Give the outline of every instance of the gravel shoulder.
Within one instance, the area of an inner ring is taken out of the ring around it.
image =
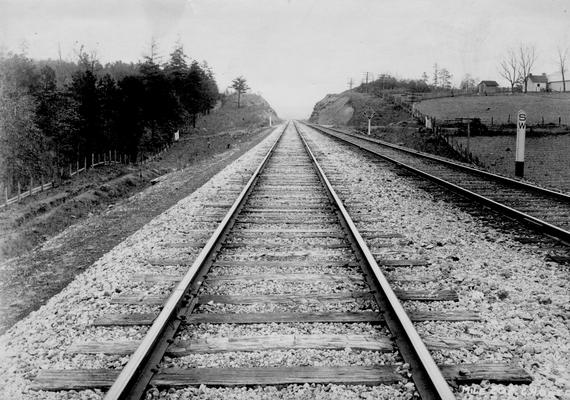
[[[411,180],[403,179],[360,153],[308,128],[304,128],[318,152],[318,157],[326,169],[338,171],[338,165],[345,167],[333,182],[351,214],[358,208],[377,218],[376,222],[367,222],[365,217],[356,224],[359,229],[370,229],[403,234],[407,240],[390,249],[370,247],[377,253],[385,252],[396,258],[426,258],[431,266],[394,271],[394,277],[399,273],[416,273],[441,276],[436,285],[457,288],[460,301],[431,303],[403,302],[407,310],[425,309],[438,310],[458,309],[478,311],[483,316],[483,321],[454,323],[426,322],[415,324],[420,335],[480,339],[490,345],[475,346],[468,350],[445,350],[434,352],[434,359],[440,363],[477,362],[508,362],[523,368],[531,374],[534,380],[531,385],[508,386],[485,384],[462,387],[458,393],[459,398],[564,399],[570,398],[570,310],[569,267],[548,260],[551,249],[517,241],[520,227],[511,233],[495,227],[483,218],[467,213],[450,201],[443,200],[415,186]]]
[[[109,205],[102,211],[93,204],[72,203],[64,212],[75,218],[77,222],[26,254],[0,263],[0,333],[4,332],[15,323],[39,307],[68,284],[73,278],[114,247],[151,220],[199,188],[213,176],[265,138],[269,129],[257,129],[254,134],[227,134],[221,139],[211,140],[204,135],[201,140],[192,139],[191,146],[180,145],[150,165],[141,173],[146,175],[152,170],[170,168],[177,170],[157,178],[162,184],[149,187],[125,199]],[[119,183],[127,189],[130,181]],[[195,153],[183,154],[185,148]],[[150,173],[151,178],[157,177],[155,173]]]

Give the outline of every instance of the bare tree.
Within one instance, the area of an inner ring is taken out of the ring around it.
[[[518,63],[519,69],[519,73],[521,77],[522,82],[524,85],[524,93],[527,93],[527,87],[529,76],[533,68],[536,61],[536,54],[535,47],[527,45],[526,46],[521,44],[519,48]]]
[[[438,79],[440,74],[437,63],[435,63],[433,67],[434,68],[433,77],[433,84],[436,89],[439,85]]]
[[[511,93],[516,85],[521,81],[520,70],[519,70],[517,57],[514,51],[510,49],[504,60],[500,62],[499,69],[499,74],[508,81],[511,87]]]
[[[439,71],[439,83],[442,88],[447,89],[451,89],[452,85],[451,80],[453,76],[446,68],[441,68]]]
[[[568,48],[561,49],[559,46],[558,50],[559,68],[561,73],[562,81],[563,92],[566,92],[565,76],[566,68],[566,64],[568,53]]]
[[[465,90],[473,90],[475,89],[477,85],[476,83],[476,79],[472,77],[469,73],[466,73],[463,78],[460,84],[460,89]]]
[[[232,81],[232,83],[231,87],[236,90],[238,97],[238,108],[240,108],[240,104],[241,94],[246,92],[246,91],[250,89],[248,85],[247,84],[246,80],[243,76],[239,76]]]

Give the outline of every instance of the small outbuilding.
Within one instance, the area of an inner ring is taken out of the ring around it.
[[[548,86],[548,80],[547,76],[544,73],[540,75],[536,75],[530,74],[528,75],[527,86],[527,92],[537,92],[546,91]]]
[[[478,93],[481,95],[485,95],[495,93],[497,92],[499,85],[496,81],[488,80],[482,80],[478,85]]]

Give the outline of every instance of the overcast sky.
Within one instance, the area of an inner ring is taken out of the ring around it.
[[[58,45],[64,58],[73,59],[81,43],[90,51],[95,50],[102,63],[116,60],[137,61],[147,54],[152,37],[156,38],[165,62],[177,39],[183,43],[186,52],[192,59],[205,60],[213,67],[221,92],[238,74],[246,77],[253,92],[260,92],[283,118],[303,118],[310,114],[314,103],[329,93],[337,93],[346,89],[349,78],[360,84],[364,72],[389,73],[402,78],[419,78],[425,70],[430,76],[434,63],[449,70],[457,84],[466,72],[479,79],[490,79],[506,84],[499,76],[497,67],[506,49],[525,43],[536,45],[538,59],[534,73],[556,72],[557,47],[570,46],[570,0],[194,0],[0,0],[0,43],[4,50],[20,51],[24,47],[31,58],[58,58]]]

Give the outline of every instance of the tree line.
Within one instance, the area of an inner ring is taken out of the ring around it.
[[[375,78],[371,76],[372,79],[367,83],[364,82],[355,88],[356,92],[368,93],[380,96],[386,91],[397,91],[428,92],[432,89],[427,82],[422,79],[400,79],[388,74],[378,74]]]
[[[512,92],[516,87],[525,93],[527,93],[529,77],[532,72],[537,59],[536,50],[533,45],[525,45],[521,44],[518,48],[512,48],[507,50],[505,55],[499,66],[499,73],[509,84]],[[568,54],[568,47],[557,47],[557,62],[558,70],[561,75],[562,87],[562,91],[566,93],[566,78]]]
[[[173,133],[181,128],[186,121],[195,122],[198,115],[207,113],[214,107],[219,95],[213,72],[206,62],[189,61],[181,46],[176,46],[165,64],[157,62],[154,50],[140,62],[133,64],[118,62],[102,66],[96,58],[80,49],[77,62],[53,61],[41,62],[35,61],[22,54],[8,54],[0,57],[0,180],[11,186],[20,181],[53,177],[62,167],[80,160],[90,162],[92,153],[99,154],[113,150],[128,155],[129,159],[135,161],[144,153],[151,153],[173,141]]]

